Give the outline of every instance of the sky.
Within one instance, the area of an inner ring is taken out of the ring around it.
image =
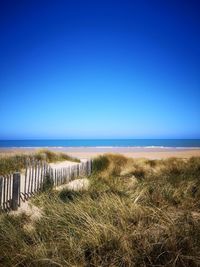
[[[200,138],[200,0],[136,0],[128,1],[94,0],[90,1],[86,0],[47,0],[0,0],[0,139],[20,139],[111,138]]]

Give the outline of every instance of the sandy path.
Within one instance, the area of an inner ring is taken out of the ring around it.
[[[60,162],[57,162],[48,164],[53,170],[57,169],[57,170],[69,167],[75,166],[81,164],[81,163],[74,162],[70,161],[64,161]],[[21,174],[21,175],[20,192],[24,192],[26,191],[24,187],[25,187],[25,170],[20,172]],[[81,162],[84,162],[85,160],[86,159],[81,159]],[[29,171],[28,169],[27,177],[29,177]],[[33,185],[33,189],[34,191],[34,187]],[[27,189],[27,184],[26,187]]]
[[[31,221],[32,221],[36,220],[40,218],[42,214],[42,211],[38,208],[32,204],[30,204],[30,201],[25,201],[24,203],[22,200],[20,206],[17,211],[11,211],[10,214],[12,214],[17,215],[21,213],[25,213],[30,217]],[[57,187],[57,190],[62,190],[63,188],[67,188],[71,190],[78,190],[87,189],[89,185],[89,180],[85,178],[83,179],[77,179],[72,181],[68,183]],[[63,162],[50,163],[49,166],[53,169],[57,169],[57,170],[68,167],[75,166],[82,163],[73,162],[69,161],[61,161]],[[21,174],[20,192],[24,192],[25,178],[25,171],[22,171]],[[81,162],[84,162],[88,159],[82,159]]]
[[[89,180],[87,178],[83,178],[81,179],[77,179],[73,180],[66,184],[56,187],[56,191],[60,191],[64,189],[67,189],[76,191],[87,190],[89,186]]]
[[[81,164],[81,163],[74,162],[70,161],[60,161],[62,162],[49,163],[49,166],[53,169],[60,169],[73,166]],[[80,161],[83,162],[87,161],[87,159],[85,159],[81,158]]]

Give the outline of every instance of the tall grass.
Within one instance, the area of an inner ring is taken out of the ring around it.
[[[122,156],[108,154],[95,159],[94,164],[94,173],[89,177],[90,183],[89,189],[77,192],[68,190],[64,190],[60,192],[51,191],[45,192],[33,198],[32,202],[43,210],[43,216],[33,223],[25,213],[19,216],[1,215],[0,222],[0,266],[115,266],[176,266],[193,267],[200,266],[200,178],[199,174],[200,168],[200,158],[192,158],[186,161],[174,159],[157,161],[152,161],[143,159],[137,160],[129,159]]]
[[[2,175],[6,174],[10,172],[19,171],[24,168],[25,168],[28,159],[42,160],[47,162],[49,163],[54,162],[67,160],[76,162],[80,162],[80,160],[76,158],[74,158],[64,153],[53,152],[49,150],[40,150],[35,153],[27,154],[26,154],[4,155],[0,157],[0,175]]]
[[[39,160],[45,160],[50,163],[51,162],[62,161],[66,160],[76,162],[80,162],[80,160],[74,157],[72,157],[65,153],[59,152],[54,152],[49,150],[43,149],[41,150],[40,150],[35,154],[35,158]]]

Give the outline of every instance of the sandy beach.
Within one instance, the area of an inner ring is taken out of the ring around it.
[[[46,148],[45,149],[61,152],[67,153],[71,156],[76,157],[82,159],[86,159],[93,158],[96,156],[101,155],[105,153],[113,153],[122,154],[128,157],[137,158],[160,159],[172,157],[184,158],[188,158],[194,156],[200,156],[200,148],[181,148],[163,147],[165,148],[159,147],[147,147],[149,148],[143,147],[50,147]],[[33,153],[45,147],[30,147],[28,148],[0,148],[0,155],[19,153]]]

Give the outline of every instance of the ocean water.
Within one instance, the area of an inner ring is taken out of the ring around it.
[[[45,139],[47,140],[0,140],[0,148],[23,147],[147,147],[158,147],[189,148],[189,147],[196,148],[200,148],[200,139],[83,139],[79,139],[68,140],[70,139],[62,140],[51,140]]]

